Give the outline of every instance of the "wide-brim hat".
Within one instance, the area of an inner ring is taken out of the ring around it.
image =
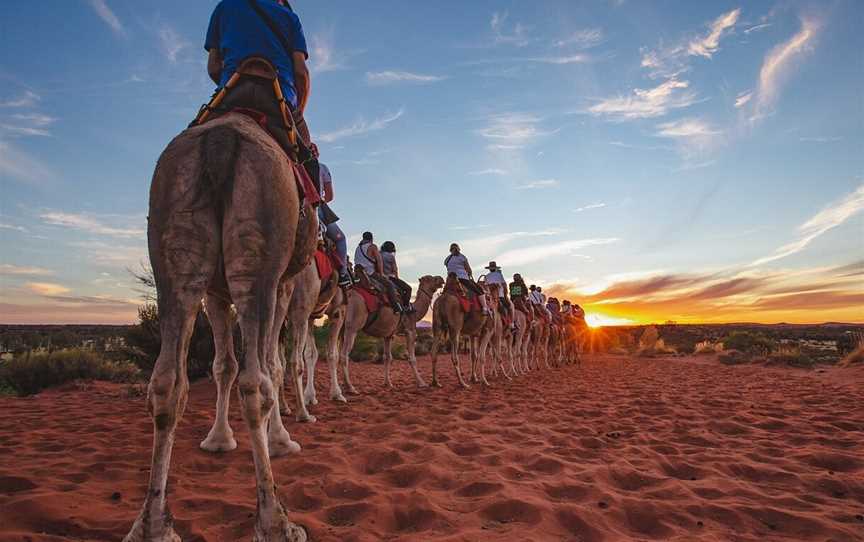
[[[485,269],[492,271],[495,271],[500,269],[495,261],[490,261],[488,266]]]

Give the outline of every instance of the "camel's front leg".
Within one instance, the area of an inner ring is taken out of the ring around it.
[[[392,390],[394,387],[391,379],[390,372],[392,361],[392,337],[385,337],[383,340],[383,354],[385,370],[384,387]]]
[[[456,332],[451,333],[451,360],[455,369],[459,384],[465,389],[469,389],[470,387],[468,383],[464,380],[461,369],[459,347],[460,333]]]
[[[308,325],[309,330],[306,340],[306,347],[304,351],[303,359],[305,363],[306,369],[305,373],[306,381],[304,395],[304,401],[306,405],[317,405],[318,403],[314,380],[316,367],[319,355],[313,331],[314,326],[311,321]]]
[[[309,335],[309,324],[306,315],[302,314],[295,318],[292,313],[291,332],[293,348],[290,357],[288,361],[289,373],[293,378],[293,385],[296,408],[295,420],[299,422],[315,422],[316,418],[309,413],[306,404],[303,387],[303,377],[301,373],[304,362],[305,352]]]
[[[432,386],[434,387],[441,388],[442,386],[438,379],[437,366],[437,355],[442,333],[441,331],[433,329],[433,342],[431,351],[432,373]]]
[[[213,452],[223,452],[235,449],[237,444],[228,420],[231,388],[238,372],[238,364],[234,354],[233,331],[233,320],[230,313],[230,303],[214,296],[208,296],[206,303],[207,315],[213,331],[215,350],[215,355],[213,365],[213,376],[217,386],[216,418],[208,435],[200,445],[203,450]]]
[[[422,388],[426,387],[426,384],[419,372],[416,357],[416,326],[414,330],[407,330],[406,335],[406,344],[408,360],[414,375],[416,384],[418,388]]]
[[[330,400],[344,403],[348,401],[344,396],[339,382],[338,373],[338,366],[340,358],[340,343],[339,339],[344,323],[344,309],[338,308],[328,315],[328,363],[330,374]]]
[[[340,356],[340,363],[342,367],[343,375],[345,381],[345,385],[349,394],[357,395],[359,392],[353,385],[350,380],[349,363],[350,352],[353,348],[354,343],[357,334],[357,330],[346,329]]]

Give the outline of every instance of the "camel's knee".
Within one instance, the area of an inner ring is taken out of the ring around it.
[[[232,383],[236,377],[239,371],[239,365],[236,359],[231,355],[226,355],[222,356],[218,356],[214,359],[213,368],[213,378],[219,383]]]
[[[251,429],[256,429],[268,416],[275,402],[274,388],[270,378],[261,373],[241,373],[238,382],[238,387],[240,392],[244,410],[244,414]]]
[[[157,430],[169,430],[175,427],[184,408],[188,394],[188,381],[184,375],[179,377],[174,371],[153,372],[148,389],[148,409],[153,419]]]

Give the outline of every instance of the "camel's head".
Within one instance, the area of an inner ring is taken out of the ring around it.
[[[426,275],[427,276],[420,277],[419,280],[420,287],[434,293],[435,292],[443,287],[446,281],[440,276],[436,276]]]

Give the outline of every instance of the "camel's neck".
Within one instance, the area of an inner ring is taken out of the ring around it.
[[[413,315],[415,322],[418,322],[424,318],[430,307],[432,302],[432,296],[433,294],[421,287],[416,294],[414,304],[415,311]]]

